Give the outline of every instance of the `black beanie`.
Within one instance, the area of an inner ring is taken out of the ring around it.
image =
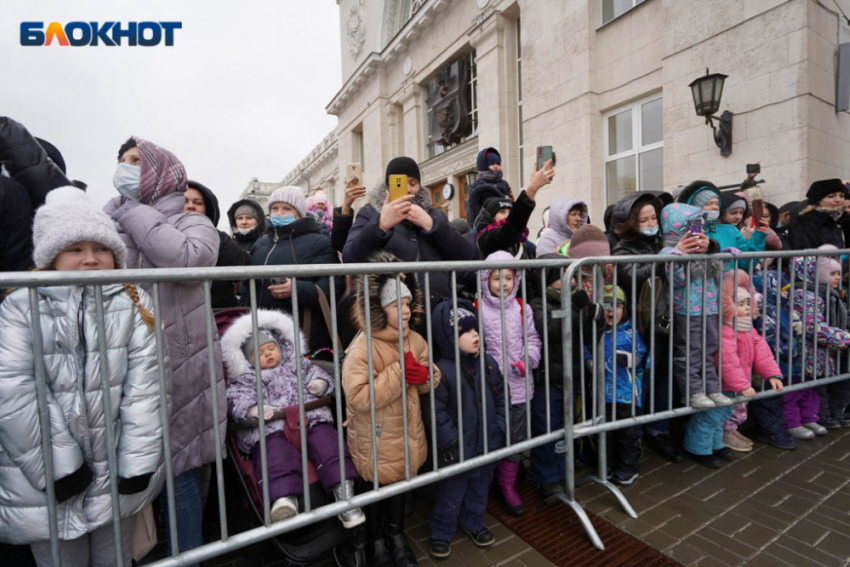
[[[492,216],[494,217],[499,210],[506,209],[512,209],[513,203],[510,198],[505,196],[500,198],[492,197],[485,201],[483,208]]]
[[[389,177],[392,175],[405,175],[416,180],[421,183],[421,177],[419,167],[415,160],[411,158],[402,156],[392,159],[387,166],[386,170],[385,183],[389,186]]]
[[[831,179],[815,181],[810,187],[806,194],[809,204],[816,206],[820,201],[828,195],[839,192],[847,194],[847,189],[846,188],[840,179],[834,178],[836,179]]]
[[[560,280],[563,272],[563,268],[546,268],[545,283],[548,288],[556,281]],[[555,253],[548,253],[536,257],[540,260],[562,260],[566,259],[562,255]]]

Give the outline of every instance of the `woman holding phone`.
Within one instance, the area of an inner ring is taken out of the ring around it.
[[[438,208],[433,208],[430,193],[420,185],[421,177],[418,165],[411,157],[396,157],[388,163],[384,182],[365,194],[368,202],[358,211],[343,251],[344,263],[364,263],[375,252],[384,250],[393,254],[405,262],[417,262],[468,261],[472,254],[469,244],[450,224],[444,212]],[[433,272],[430,276],[431,305],[435,306],[441,301],[451,297],[450,275],[446,272]],[[406,182],[406,195],[402,190]]]

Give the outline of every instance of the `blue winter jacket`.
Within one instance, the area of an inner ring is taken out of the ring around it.
[[[646,370],[650,367],[650,357],[647,352],[646,346],[638,333],[634,332],[630,319],[626,316],[625,321],[619,324],[616,329],[616,349],[612,349],[612,342],[614,338],[614,331],[610,328],[606,329],[603,334],[605,353],[605,362],[606,376],[605,385],[606,403],[610,403],[614,394],[614,387],[613,372],[616,367],[616,403],[631,404],[633,393],[636,397],[635,403],[637,407],[642,407],[642,384]],[[626,368],[617,366],[613,350],[632,353],[633,345],[635,357],[634,362],[635,373],[632,377],[632,366]],[[585,346],[585,360],[592,360],[592,351],[589,346]]]
[[[725,251],[728,248],[735,248],[743,252],[762,252],[765,248],[765,234],[761,232],[755,231],[749,240],[745,239],[737,227],[729,224],[723,224],[715,222],[706,224],[705,232],[709,237],[718,242],[721,251]],[[749,260],[742,259],[737,262],[739,269],[749,270]],[[731,270],[734,262],[730,260],[723,263],[725,271]]]

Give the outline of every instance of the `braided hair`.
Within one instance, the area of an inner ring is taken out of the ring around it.
[[[148,329],[153,330],[154,328],[154,315],[141,304],[139,297],[138,290],[135,284],[129,283],[124,284],[124,288],[139,311],[140,314]]]

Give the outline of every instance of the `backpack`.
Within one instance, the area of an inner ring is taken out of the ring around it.
[[[654,276],[654,300],[653,296],[653,278],[647,279],[642,286],[639,296],[637,310],[637,320],[638,330],[644,338],[650,336],[652,327],[654,324],[656,334],[661,336],[668,337],[670,332],[671,315],[670,310],[670,289],[668,280],[661,276]],[[652,311],[653,299],[655,307]]]

